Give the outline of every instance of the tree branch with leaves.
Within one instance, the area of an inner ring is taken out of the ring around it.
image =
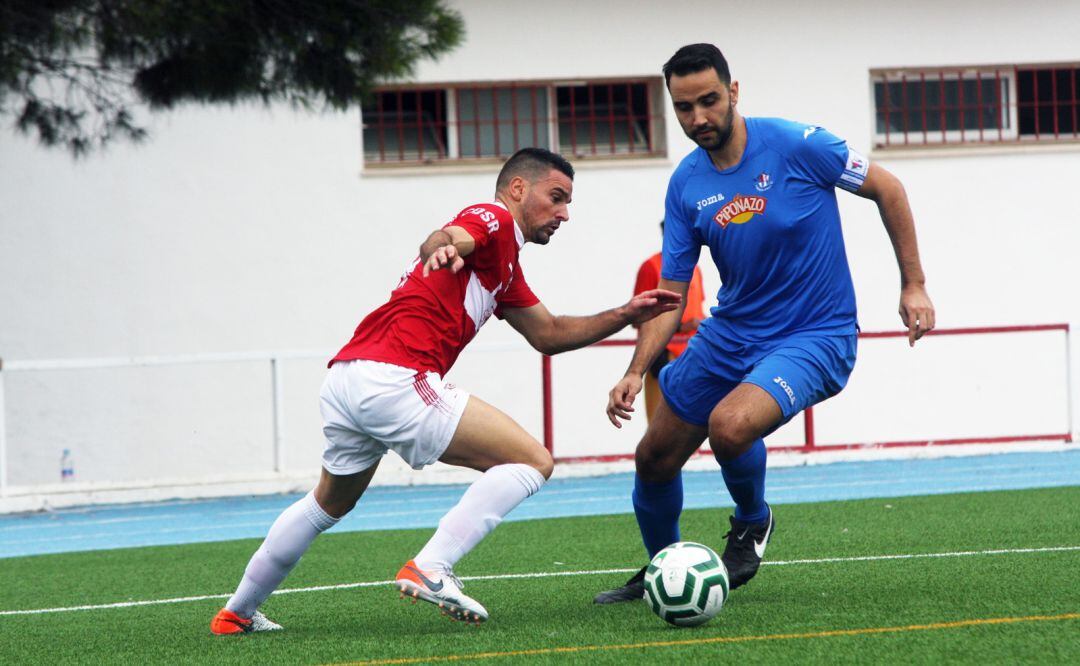
[[[134,112],[140,108],[163,112],[185,103],[230,104],[253,100],[265,103],[284,101],[306,109],[344,109],[361,103],[380,81],[408,78],[420,59],[438,59],[463,41],[464,27],[462,17],[442,0],[314,0],[307,2],[284,0],[0,0],[0,116],[13,117],[16,130],[35,135],[43,145],[67,147],[76,157],[104,147],[117,138],[140,142],[148,133],[136,123]]]

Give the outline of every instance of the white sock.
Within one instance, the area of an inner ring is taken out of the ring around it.
[[[226,608],[243,618],[249,618],[282,582],[319,534],[336,524],[339,519],[331,517],[318,504],[312,491],[284,511],[273,524],[264,542],[252,557],[236,591],[226,604]]]
[[[417,566],[423,570],[448,571],[502,521],[506,515],[525,499],[539,490],[546,481],[545,477],[533,467],[525,464],[503,464],[491,468],[468,488],[459,502],[440,521],[437,531],[414,559]]]

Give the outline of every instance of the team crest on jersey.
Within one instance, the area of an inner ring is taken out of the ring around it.
[[[762,172],[755,180],[755,187],[760,193],[768,190],[774,185],[774,181],[771,175],[766,172]]]
[[[765,212],[767,201],[765,197],[736,194],[731,201],[720,209],[714,217],[714,221],[724,227],[731,223],[740,224],[748,222],[756,215],[760,215]]]

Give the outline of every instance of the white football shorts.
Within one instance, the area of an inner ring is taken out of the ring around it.
[[[323,456],[323,468],[335,475],[354,474],[369,468],[391,449],[415,470],[438,461],[449,444],[468,401],[469,393],[444,382],[438,374],[367,360],[337,361],[329,370],[320,393],[320,407],[326,444]]]

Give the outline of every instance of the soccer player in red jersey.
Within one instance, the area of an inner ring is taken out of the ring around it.
[[[487,609],[463,593],[452,567],[522,501],[539,490],[554,469],[550,453],[505,413],[441,379],[491,314],[508,321],[536,349],[549,355],[590,345],[629,325],[641,323],[678,306],[680,295],[656,288],[634,296],[627,304],[590,316],[553,316],[530,290],[519,263],[519,250],[527,242],[545,245],[569,215],[574,169],[563,157],[544,149],[528,148],[516,152],[504,165],[497,179],[495,201],[468,206],[443,228],[430,234],[388,302],[362,320],[348,344],[333,358],[320,397],[326,442],[320,479],[315,489],[281,514],[248,564],[238,589],[210,624],[215,635],[281,629],[257,610],[278,587],[316,537],[351,510],[369,484],[383,455],[391,449],[417,470],[438,461],[484,472],[441,520],[433,537],[396,575],[400,592],[435,604],[455,619],[478,623],[488,619]]]

